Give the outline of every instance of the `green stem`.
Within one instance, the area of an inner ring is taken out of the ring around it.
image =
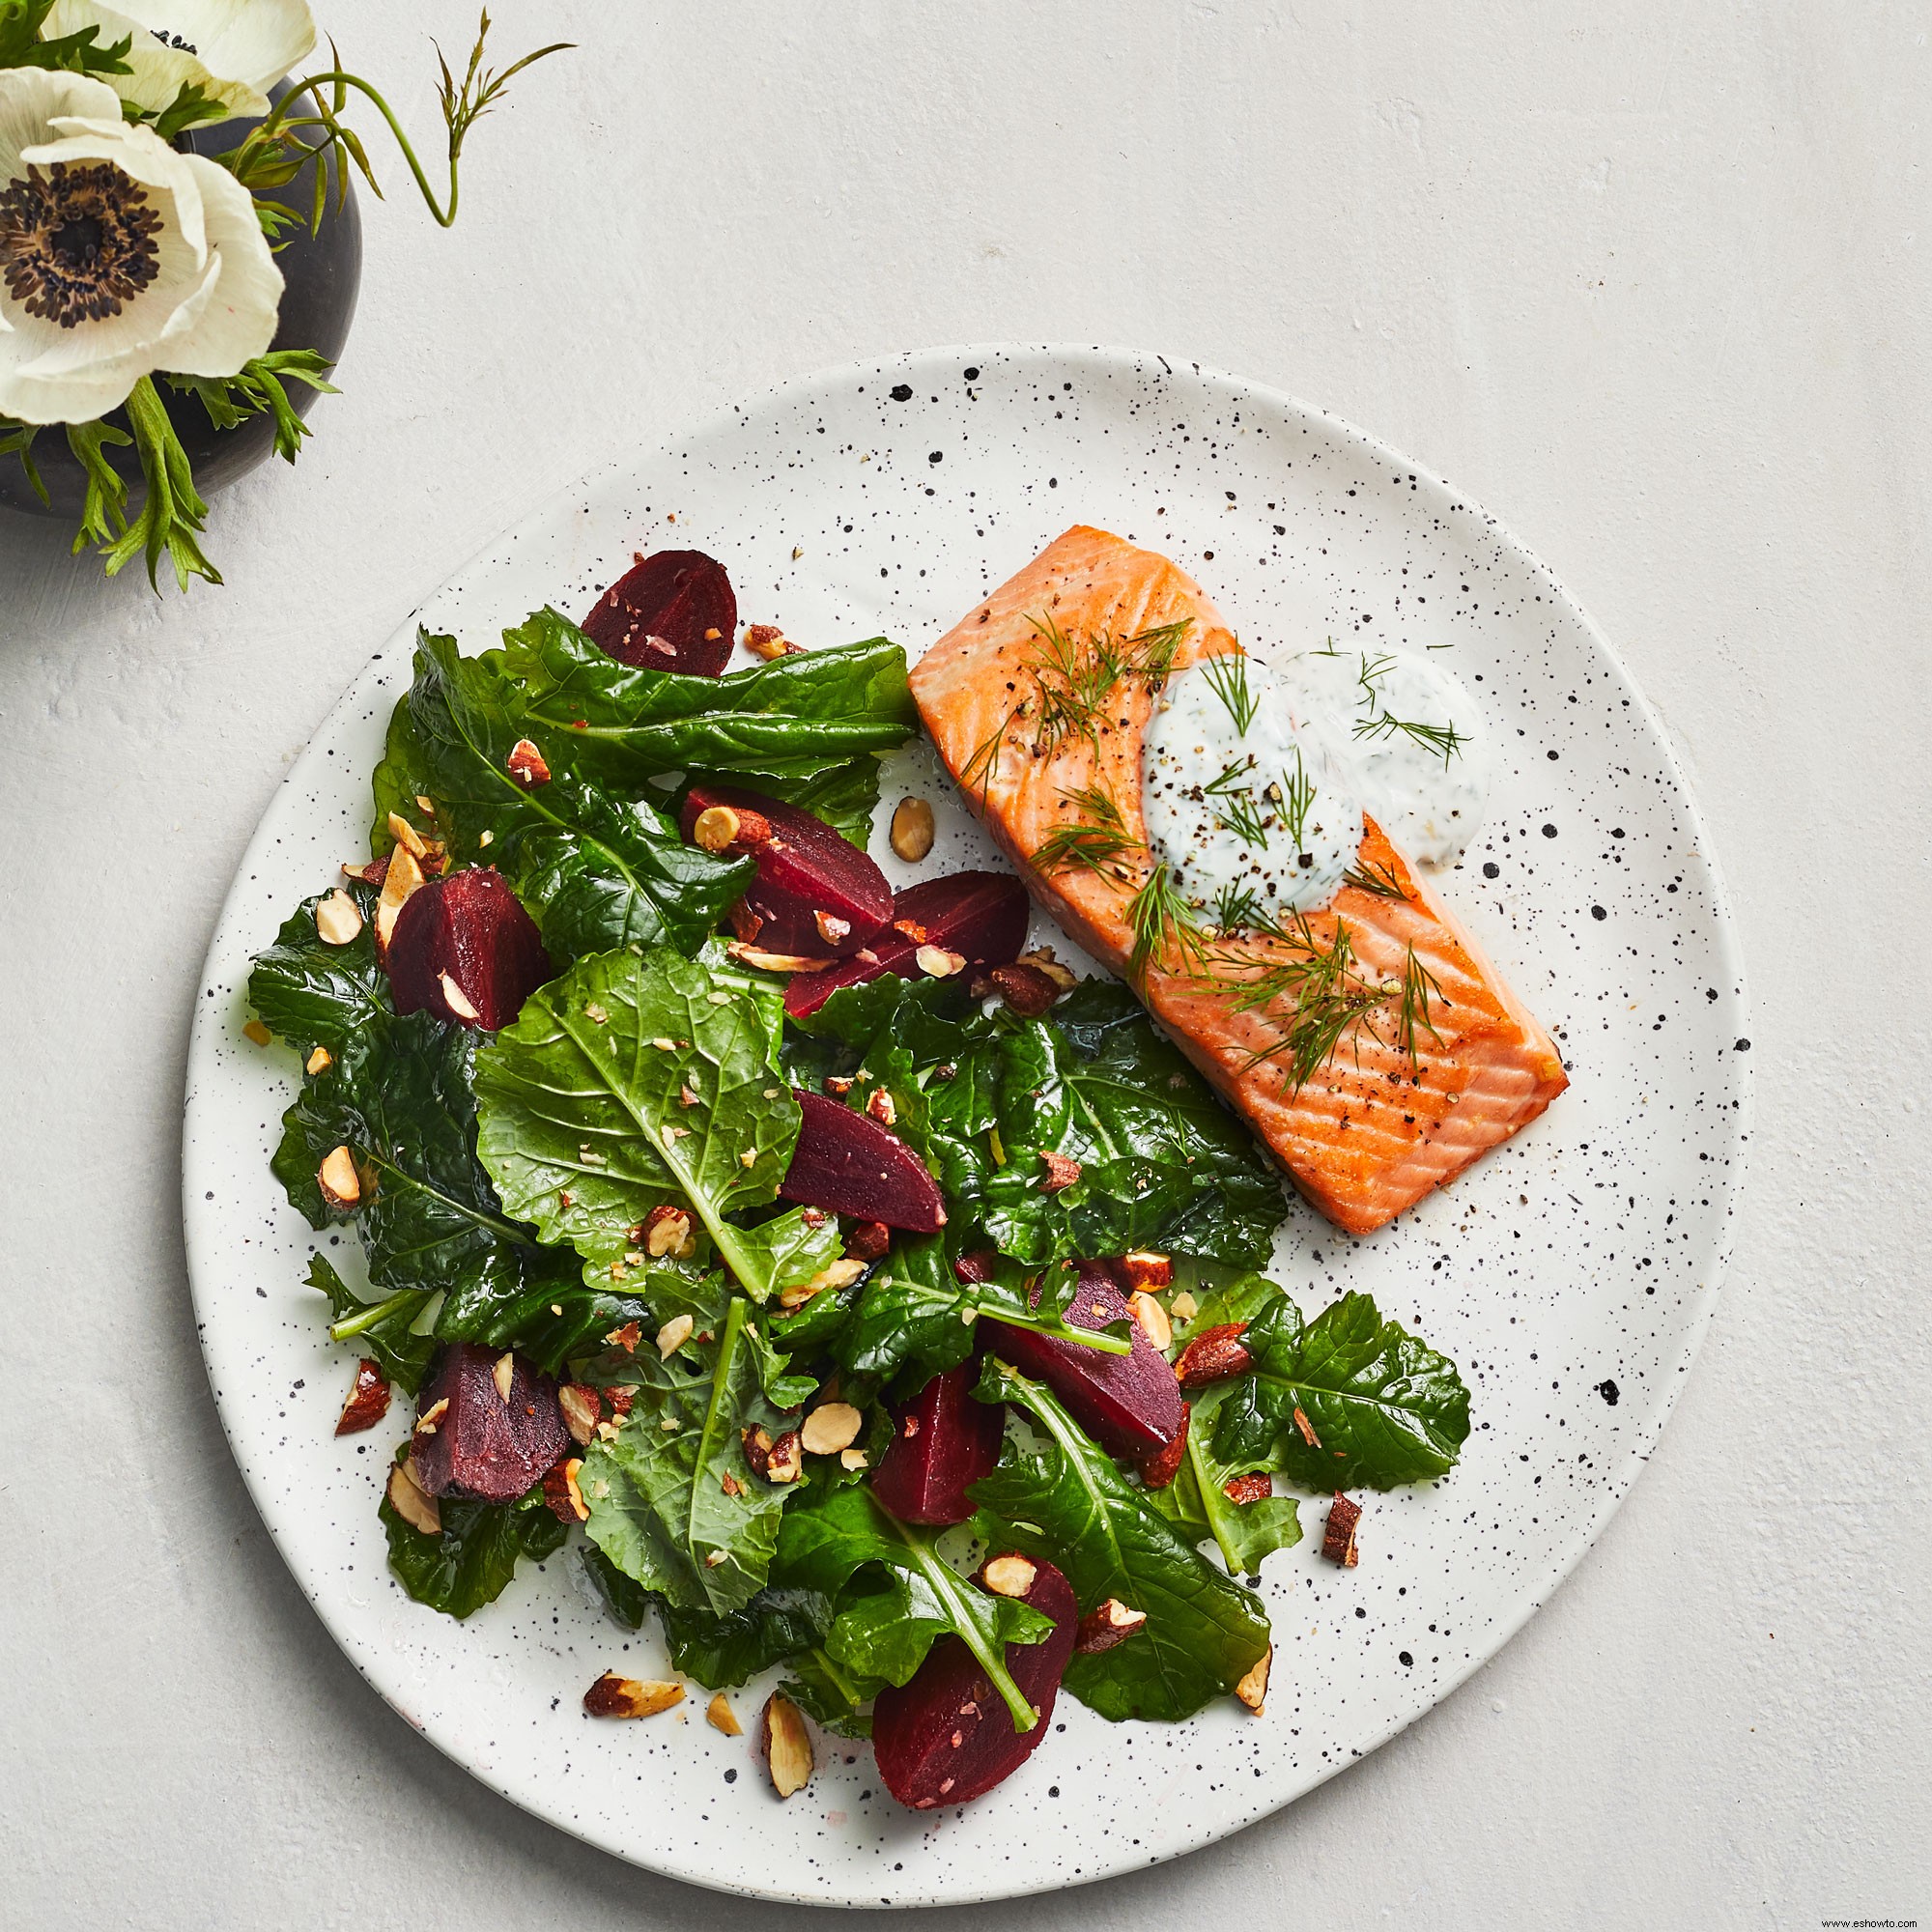
[[[305,78],[287,94],[261,125],[252,138],[265,144],[280,130],[295,103],[305,95],[315,94],[317,107],[325,109],[321,125],[329,126],[329,111],[325,108],[319,91],[324,85],[351,86],[368,98],[385,120],[434,218],[446,229],[452,226],[457,214],[459,188],[458,143],[453,141],[449,161],[450,173],[448,209],[442,209],[406,132],[382,94],[359,76],[341,71],[333,71]]]
[[[974,1303],[976,1316],[1091,1349],[1104,1354],[1124,1355],[1131,1351],[1131,1337],[1124,1340],[1109,1335],[1101,1330],[1093,1330],[1052,1319],[1016,1315],[1008,1308]]]
[[[965,1594],[969,1586],[922,1541],[918,1540],[895,1519],[889,1519],[923,1577],[946,1608],[953,1631],[962,1638],[985,1671],[1009,1710],[1017,1732],[1027,1733],[1038,1722],[1038,1713],[1017,1686],[1004,1663],[1004,1648],[989,1645],[974,1622]]]
[[[330,1325],[330,1337],[338,1342],[348,1341],[372,1329],[410,1304],[419,1310],[429,1292],[424,1290],[412,1289],[398,1292],[383,1301],[366,1305],[355,1315]]]

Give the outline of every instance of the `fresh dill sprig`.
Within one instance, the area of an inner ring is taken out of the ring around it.
[[[1151,693],[1159,689],[1172,672],[1175,659],[1191,627],[1192,619],[1181,619],[1137,634],[1125,641],[1131,656],[1127,668],[1129,674]]]
[[[1256,893],[1249,887],[1224,884],[1217,893],[1213,904],[1214,926],[1223,936],[1239,930],[1279,938],[1281,930],[1274,917],[1264,908]]]
[[[1245,844],[1266,849],[1268,842],[1266,826],[1274,814],[1263,809],[1252,786],[1236,781],[1255,767],[1252,755],[1225,769],[1214,781],[1201,788],[1203,798],[1215,800],[1214,824],[1237,836]]]
[[[1383,898],[1406,901],[1409,895],[1397,878],[1392,866],[1385,867],[1371,862],[1350,868],[1344,874],[1344,884]]]
[[[1274,1044],[1257,1049],[1249,1056],[1249,1065],[1279,1059],[1286,1063],[1291,1091],[1296,1093],[1332,1058],[1351,1030],[1379,1039],[1370,1014],[1387,999],[1390,989],[1363,979],[1357,970],[1350,928],[1338,919],[1332,938],[1323,943],[1304,913],[1297,912],[1288,928],[1278,928],[1276,936],[1293,950],[1289,956],[1268,961],[1257,977],[1233,988],[1236,1010],[1253,1011],[1291,1000],[1292,1011],[1277,1021],[1280,1037]]]
[[[1302,753],[1298,745],[1295,749],[1295,769],[1292,778],[1285,773],[1278,788],[1282,816],[1293,848],[1298,853],[1304,849],[1307,813],[1313,805],[1316,789],[1315,783],[1306,773]]]
[[[1093,786],[1061,791],[1059,795],[1085,814],[1084,818],[1052,828],[1032,855],[1032,863],[1044,873],[1072,869],[1105,870],[1142,846],[1127,831],[1118,804],[1110,795]]]
[[[1450,758],[1461,751],[1464,742],[1453,723],[1438,724],[1401,719],[1386,711],[1382,711],[1370,718],[1357,722],[1352,734],[1356,739],[1391,737],[1400,732],[1431,751],[1440,754],[1446,766]]]
[[[1164,682],[1192,622],[1186,619],[1120,639],[1107,630],[1080,639],[1066,633],[1050,617],[1029,619],[1037,639],[1028,668],[1037,691],[1038,706],[1033,745],[1036,755],[1049,755],[1067,740],[1084,738],[1098,752],[1098,728],[1110,697],[1123,680],[1138,682],[1151,694]]]
[[[1205,661],[1201,668],[1214,694],[1220,700],[1239,733],[1246,736],[1260,705],[1248,686],[1246,656],[1236,651],[1218,654]]]
[[[1172,870],[1165,863],[1156,866],[1131,897],[1125,910],[1126,923],[1134,938],[1129,959],[1130,977],[1142,980],[1151,965],[1169,971],[1197,970],[1203,959],[1201,937],[1191,910],[1175,886]]]
[[[1406,949],[1396,1027],[1396,1043],[1414,1066],[1419,1066],[1418,1030],[1426,1031],[1437,1045],[1441,1045],[1441,1037],[1430,1015],[1431,1000],[1438,1000],[1446,1008],[1449,1004],[1438,982],[1419,959],[1411,943]]]

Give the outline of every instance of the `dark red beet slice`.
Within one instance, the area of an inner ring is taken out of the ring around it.
[[[427,1493],[440,1495],[455,1490],[495,1502],[511,1501],[527,1492],[564,1453],[569,1443],[554,1381],[520,1356],[511,1355],[507,1401],[499,1388],[496,1370],[506,1352],[478,1345],[453,1344],[440,1353],[419,1398],[417,1426],[410,1446],[417,1483]]]
[[[732,856],[745,851],[756,860],[757,874],[733,915],[734,930],[765,952],[830,958],[864,948],[894,914],[894,897],[883,873],[869,856],[811,813],[758,794],[730,786],[705,785],[692,787],[680,814],[681,835],[691,841],[700,814],[715,805],[728,807],[741,814],[755,813],[770,830],[767,838],[727,846]]]
[[[988,1320],[983,1329],[986,1346],[1015,1366],[1046,1382],[1061,1398],[1076,1420],[1109,1452],[1136,1461],[1167,1446],[1182,1427],[1183,1405],[1175,1370],[1128,1313],[1123,1280],[1111,1261],[1075,1262],[1079,1284],[1065,1316],[1067,1324],[1098,1328],[1126,1318],[1132,1342],[1130,1354],[1112,1354]]]
[[[870,1118],[807,1090],[794,1090],[804,1117],[791,1163],[778,1192],[787,1200],[914,1233],[935,1233],[947,1220],[940,1190],[919,1156],[901,1139]]]
[[[1039,1560],[1024,1602],[1054,1619],[1054,1632],[1037,1645],[1008,1644],[1004,1660],[1008,1670],[1039,1716],[1030,1731],[1016,1732],[1009,1710],[963,1640],[952,1635],[938,1641],[906,1686],[885,1689],[875,1699],[872,1737],[881,1778],[897,1801],[917,1810],[964,1804],[984,1794],[1016,1770],[1049,1732],[1057,1692],[1078,1632],[1078,1612],[1073,1591],[1060,1570]]]
[[[1031,908],[1022,883],[1013,875],[971,870],[922,882],[901,891],[894,896],[890,923],[867,942],[861,953],[823,971],[794,976],[787,984],[784,1008],[795,1018],[812,1013],[838,986],[866,982],[889,973],[915,980],[925,976],[916,957],[923,943],[964,957],[964,970],[1008,964],[1016,958],[1025,942]]]
[[[910,1403],[894,1407],[894,1436],[870,1481],[875,1497],[892,1514],[904,1522],[934,1525],[960,1523],[973,1515],[975,1506],[965,1493],[967,1487],[990,1473],[999,1458],[1005,1416],[1003,1405],[978,1403],[970,1395],[980,1370],[976,1359],[933,1378]]]
[[[536,925],[497,870],[480,867],[426,881],[401,906],[384,958],[398,1013],[427,1010],[440,1019],[494,1031],[514,1021],[528,994],[552,977],[553,968]],[[453,1001],[442,978],[446,975],[469,1012]]]
[[[736,597],[723,564],[698,551],[663,551],[641,559],[600,597],[580,627],[611,658],[639,668],[710,676],[721,674],[735,641],[737,619]]]

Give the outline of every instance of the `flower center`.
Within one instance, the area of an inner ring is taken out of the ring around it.
[[[163,29],[150,29],[152,36],[167,47],[187,52],[192,56],[198,54],[198,48],[178,33],[171,33]]]
[[[163,225],[141,185],[109,162],[71,167],[56,161],[44,173],[36,165],[0,192],[0,277],[29,314],[57,322],[64,328],[112,317],[155,280],[159,269],[159,249],[155,238]]]

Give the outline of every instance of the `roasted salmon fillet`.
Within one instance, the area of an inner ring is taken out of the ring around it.
[[[1286,1168],[1304,1197],[1343,1229],[1361,1235],[1381,1226],[1538,1116],[1568,1084],[1556,1047],[1427,883],[1368,818],[1351,880],[1329,905],[1264,934],[1205,929],[1159,891],[1140,806],[1143,733],[1164,677],[1203,658],[1241,648],[1203,590],[1172,561],[1097,528],[1074,526],[976,608],[923,657],[910,681],[927,731],[969,803],[1011,859],[1037,900],[1087,951],[1129,980],[1156,1018]]]

